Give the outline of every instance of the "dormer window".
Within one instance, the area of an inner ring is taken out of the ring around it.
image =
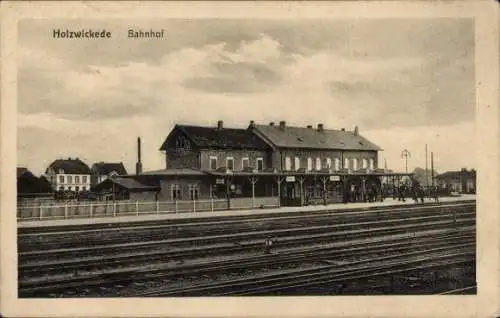
[[[64,174],[64,170],[63,169],[59,169],[58,172],[58,174]]]
[[[190,142],[185,137],[181,136],[177,138],[176,143],[176,148],[180,150],[190,150],[191,148]]]

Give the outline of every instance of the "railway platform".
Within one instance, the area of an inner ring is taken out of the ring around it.
[[[264,209],[234,210],[228,210],[209,212],[192,212],[174,213],[131,215],[108,217],[81,218],[63,219],[49,219],[43,220],[21,221],[17,222],[19,228],[49,227],[56,226],[72,226],[98,224],[129,223],[148,221],[176,219],[191,219],[213,217],[219,217],[235,215],[262,215],[280,212],[301,212],[305,213],[313,211],[356,209],[364,209],[372,207],[385,207],[411,205],[416,205],[412,199],[408,199],[404,202],[389,198],[381,202],[360,202],[356,203],[321,205],[294,207],[284,207]],[[441,197],[438,202],[446,202],[467,201],[476,199],[476,195],[464,195],[457,197]],[[425,204],[434,203],[434,199],[426,198]]]

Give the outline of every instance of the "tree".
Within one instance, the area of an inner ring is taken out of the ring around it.
[[[414,178],[423,186],[430,185],[428,186],[432,185],[432,173],[430,169],[427,170],[427,184],[426,181],[426,170],[418,167],[413,170]],[[438,171],[434,170],[434,177],[436,177],[438,173],[436,172]]]

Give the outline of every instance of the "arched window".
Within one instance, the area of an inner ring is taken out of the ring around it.
[[[355,171],[358,170],[358,160],[357,158],[353,158],[353,165],[352,169]]]
[[[346,158],[344,160],[344,169],[348,169],[350,168],[349,165],[349,160],[350,159]]]
[[[295,161],[294,163],[295,169],[296,171],[300,169],[300,159],[299,157],[295,157]]]
[[[317,171],[321,170],[321,160],[318,156],[316,159],[316,170],[319,170]]]
[[[312,170],[312,158],[309,157],[307,160],[307,170],[310,171]]]
[[[285,170],[290,171],[291,169],[291,159],[290,157],[286,157],[285,160]]]
[[[335,158],[334,161],[334,168],[336,171],[340,170],[340,160],[339,158]]]
[[[332,169],[332,162],[331,158],[327,158],[326,163],[327,161],[327,167],[328,169]]]
[[[369,159],[369,166],[371,170],[374,170],[375,168],[374,163],[374,159]]]

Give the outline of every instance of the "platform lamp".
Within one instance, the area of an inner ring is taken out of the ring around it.
[[[408,174],[408,167],[407,162],[408,164],[408,158],[412,157],[411,156],[411,153],[406,149],[404,149],[401,153],[401,158],[404,159],[405,159],[405,173]]]

